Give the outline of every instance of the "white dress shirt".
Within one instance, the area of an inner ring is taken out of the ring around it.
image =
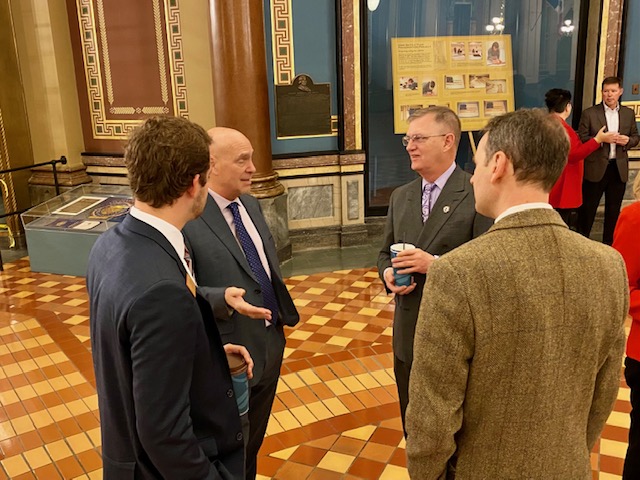
[[[604,108],[607,125],[607,130],[610,132],[619,132],[619,114],[620,104],[618,103],[614,109],[609,108],[605,103]],[[616,159],[616,149],[617,145],[613,142],[610,146],[609,159]]]

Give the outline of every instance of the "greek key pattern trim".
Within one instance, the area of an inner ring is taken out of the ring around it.
[[[97,35],[93,0],[76,0],[87,89],[89,107],[91,118],[93,137],[102,140],[114,140],[125,139],[132,130],[143,121],[139,119],[117,120],[106,118],[102,80],[102,68],[100,62],[100,49],[97,42]],[[168,106],[169,94],[165,68],[165,51],[167,49],[171,60],[169,64],[172,77],[174,111],[176,115],[187,117],[186,87],[179,20],[178,0],[165,0],[165,23],[169,45],[165,48],[162,31],[162,18],[159,0],[153,0],[154,22],[162,98],[165,106],[109,107],[109,113],[118,115],[149,114],[167,114],[171,112]],[[112,85],[106,26],[104,17],[103,0],[96,0],[103,55],[105,82],[107,90],[107,100],[111,106],[115,99]]]
[[[167,36],[168,40],[169,62],[173,94],[174,114],[181,117],[188,118],[188,108],[186,78],[184,67],[184,60],[182,44],[182,38],[178,0],[165,0],[165,17]]]
[[[293,33],[291,0],[271,0],[272,51],[273,61],[274,81],[275,85],[290,85],[295,75]]]
[[[637,122],[640,122],[640,101],[631,102],[627,101],[624,101],[623,105],[635,111],[635,117]]]

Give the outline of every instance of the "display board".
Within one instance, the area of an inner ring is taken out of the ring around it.
[[[463,132],[481,130],[490,118],[514,110],[513,72],[511,39],[509,35],[464,36],[397,38],[391,38],[393,79],[394,119],[394,133],[399,134],[406,133],[408,127],[407,120],[414,111],[434,105],[447,106],[457,113],[461,120]]]

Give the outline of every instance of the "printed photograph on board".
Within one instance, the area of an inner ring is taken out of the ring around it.
[[[487,50],[487,65],[492,66],[498,66],[506,64],[505,55],[505,51],[503,41],[490,41],[485,43]]]
[[[460,118],[474,118],[480,116],[479,102],[459,102],[457,106],[457,113]]]
[[[445,75],[445,89],[449,90],[458,89],[465,89],[465,75],[459,74],[453,74],[451,75]]]

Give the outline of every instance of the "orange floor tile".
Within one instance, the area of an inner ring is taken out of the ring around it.
[[[287,330],[288,340],[276,399],[258,465],[258,479],[407,479],[405,451],[392,367],[391,346],[393,302],[385,293],[374,269],[356,269],[291,277],[286,281],[302,318],[297,328]],[[0,276],[0,479],[101,479],[100,430],[89,342],[88,303],[83,278],[30,272],[28,258],[6,265]],[[618,401],[600,441],[592,455],[593,478],[620,479],[628,431],[629,391],[621,379]]]

